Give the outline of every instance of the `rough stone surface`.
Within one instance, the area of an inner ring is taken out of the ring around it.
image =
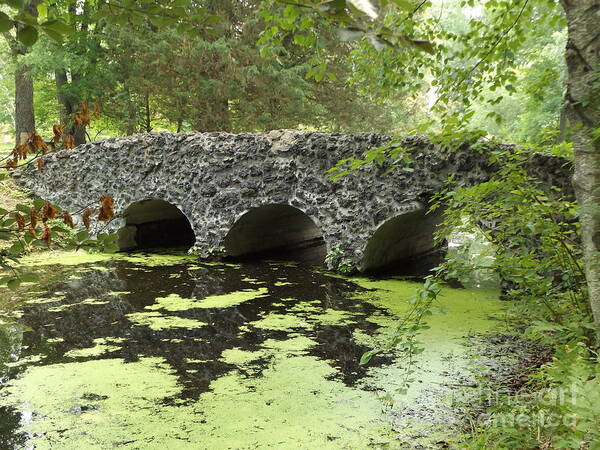
[[[450,174],[455,174],[465,185],[486,181],[493,169],[482,154],[466,146],[450,153],[444,152],[422,137],[405,138],[404,145],[412,149],[413,171],[397,170],[390,174],[385,166],[366,167],[337,182],[328,181],[325,171],[342,158],[360,157],[365,150],[382,145],[390,137],[374,134],[345,135],[283,130],[254,134],[200,133],[179,134],[162,132],[88,143],[72,150],[46,155],[43,171],[30,167],[14,175],[17,181],[38,196],[75,213],[90,205],[96,206],[101,195],[113,195],[117,217],[109,226],[115,231],[124,226],[123,211],[136,202],[151,199],[162,199],[178,207],[189,220],[196,235],[196,246],[201,257],[223,249],[225,238],[235,223],[252,208],[275,204],[291,205],[308,215],[322,232],[328,251],[339,247],[346,260],[360,268],[366,246],[378,227],[391,218],[424,208],[431,196],[440,190]],[[552,173],[560,185],[568,185],[569,171],[554,161],[543,158],[535,164],[542,174]]]

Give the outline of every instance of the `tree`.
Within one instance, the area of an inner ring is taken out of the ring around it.
[[[4,36],[8,42],[16,66],[14,74],[15,92],[15,110],[14,115],[15,125],[16,145],[20,144],[28,139],[29,135],[35,131],[35,119],[33,97],[33,81],[31,77],[31,67],[21,61],[20,56],[26,55],[29,51],[28,45],[36,41],[32,37],[35,33],[29,25],[22,23],[15,23],[15,33],[14,37],[9,31],[6,26],[0,26],[0,30],[4,31]],[[37,15],[37,6],[40,1],[33,1],[21,7],[19,14],[25,17],[29,16],[35,18]],[[0,16],[1,21],[4,16]]]
[[[97,7],[90,3],[78,9],[69,21],[74,30],[59,43],[42,35],[27,60],[33,67],[38,92],[35,99],[48,99],[50,94],[57,96],[63,112],[61,122],[66,133],[75,135],[75,143],[81,143],[73,126],[73,114],[85,100],[101,103],[102,122],[110,134],[130,134],[158,129],[213,131],[257,131],[276,128],[307,127],[339,131],[359,128],[365,131],[392,129],[395,117],[405,108],[397,101],[375,102],[367,91],[359,95],[346,82],[351,70],[348,54],[352,48],[337,39],[336,28],[325,24],[317,25],[324,38],[322,52],[333,67],[329,78],[319,81],[304,77],[312,68],[306,61],[312,56],[307,48],[290,39],[280,44],[273,56],[261,57],[256,41],[266,25],[256,9],[257,2],[246,2],[243,6],[235,1],[225,1],[214,7],[223,16],[216,33],[201,28],[192,36],[170,28],[156,27],[148,17],[126,27],[97,17]],[[55,109],[46,107],[38,114],[42,119]]]
[[[566,50],[566,57],[568,72],[567,94],[565,100],[565,104],[569,120],[573,128],[573,145],[575,153],[575,171],[573,183],[580,209],[581,232],[587,282],[591,306],[596,323],[600,325],[600,95],[600,23],[598,19],[600,12],[600,0],[560,0],[566,13],[568,25],[568,40]]]

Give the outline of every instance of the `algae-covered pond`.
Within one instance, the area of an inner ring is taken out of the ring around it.
[[[202,448],[399,448],[448,446],[460,416],[452,401],[454,391],[474,378],[469,360],[468,336],[491,329],[501,315],[502,305],[491,291],[446,289],[441,300],[446,312],[429,317],[430,329],[424,332],[425,351],[417,357],[415,379],[407,393],[400,392],[406,362],[399,354],[389,353],[375,357],[367,368],[358,365],[361,354],[386,338],[397,319],[406,309],[419,283],[394,279],[342,278],[293,263],[269,262],[246,264],[202,264],[185,255],[138,254],[126,256],[55,254],[28,261],[44,280],[15,292],[2,290],[0,324],[0,448],[78,449],[89,448],[197,449]]]

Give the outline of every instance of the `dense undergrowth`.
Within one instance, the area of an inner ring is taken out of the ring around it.
[[[527,375],[525,383],[517,388],[499,385],[487,380],[484,384],[483,394],[495,401],[485,414],[472,418],[465,442],[465,447],[479,449],[489,449],[504,448],[508,449],[569,448],[577,449],[598,448],[600,441],[600,392],[599,388],[600,372],[597,352],[584,341],[573,339],[568,343],[554,344],[554,354],[551,361],[533,370]],[[545,341],[550,341],[563,336],[563,331],[559,331],[545,337]]]
[[[438,277],[448,279],[469,279],[477,271],[501,278],[504,297],[515,302],[508,319],[514,330],[523,330],[524,337],[552,351],[550,359],[520,375],[518,383],[500,383],[492,377],[482,377],[482,393],[491,405],[486,414],[472,418],[464,446],[477,449],[596,448],[600,448],[600,369],[598,350],[598,331],[593,322],[588,301],[578,233],[577,206],[571,194],[556,186],[545,185],[528,173],[527,163],[532,154],[519,150],[512,152],[499,152],[491,154],[491,161],[502,167],[489,182],[467,188],[451,185],[437,197],[437,207],[445,206],[445,229],[437,236],[441,241],[458,230],[463,233],[483,236],[487,245],[474,257],[468,246],[459,247],[438,270]]]

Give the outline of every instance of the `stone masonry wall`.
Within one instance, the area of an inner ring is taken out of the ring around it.
[[[324,173],[340,159],[361,155],[365,150],[384,144],[390,138],[375,134],[346,135],[282,130],[256,134],[190,133],[181,134],[162,132],[89,143],[74,149],[45,156],[45,166],[41,172],[32,166],[15,175],[16,180],[37,196],[55,203],[73,213],[89,205],[97,205],[100,196],[107,194],[114,196],[117,218],[109,225],[114,231],[123,226],[122,212],[134,202],[150,199],[161,199],[176,205],[189,220],[195,232],[198,251],[204,257],[213,249],[221,248],[228,232],[239,218],[251,208],[269,204],[286,204],[298,208],[311,218],[321,230],[329,251],[339,246],[347,260],[359,267],[366,245],[378,227],[390,218],[424,208],[430,196],[439,191],[450,174],[454,173],[467,185],[487,180],[492,169],[481,154],[465,146],[451,153],[444,153],[422,137],[405,138],[404,145],[413,149],[414,171],[397,170],[389,174],[386,166],[365,168],[337,182],[330,182]],[[567,169],[559,182],[569,182]],[[540,165],[551,164],[545,160]]]

